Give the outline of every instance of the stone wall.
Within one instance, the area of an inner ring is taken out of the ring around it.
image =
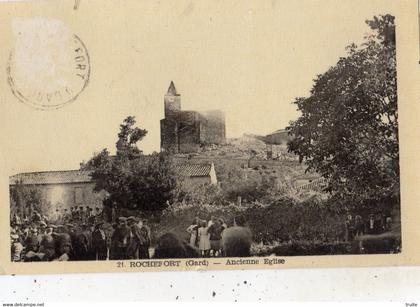
[[[171,118],[165,118],[160,121],[161,133],[161,150],[171,153],[178,153],[179,150],[178,145],[178,123],[175,119]]]
[[[186,123],[182,122],[178,131],[179,145],[179,153],[185,153],[198,152],[200,149],[200,126],[198,121],[191,123]]]
[[[212,111],[205,112],[207,113],[202,116],[202,125],[201,138],[204,144],[221,144],[225,143],[226,138],[225,131],[225,120],[223,112],[217,110]]]

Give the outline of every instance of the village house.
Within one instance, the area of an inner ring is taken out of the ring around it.
[[[176,164],[174,168],[176,173],[182,178],[182,185],[185,190],[190,190],[197,186],[207,184],[211,184],[215,185],[218,183],[214,165],[213,163],[182,163],[180,164]]]
[[[89,207],[93,208],[98,207],[102,208],[102,202],[106,195],[105,191],[99,192],[94,192],[94,183],[87,171],[75,170],[68,170],[64,171],[54,171],[34,172],[17,174],[9,178],[10,190],[18,184],[28,189],[35,189],[40,191],[43,202],[51,205],[49,215],[54,215],[56,208],[61,212],[65,209],[70,210],[70,208],[75,206],[80,207]]]
[[[58,208],[60,213],[66,208],[69,212],[71,207],[89,207],[93,209],[99,207],[102,211],[103,201],[106,197],[106,191],[96,192],[94,189],[95,184],[88,171],[76,170],[69,170],[65,171],[50,171],[40,172],[22,173],[14,175],[9,178],[9,188],[13,189],[17,184],[30,190],[33,189],[39,190],[44,203],[50,204],[50,210],[47,215],[53,216]],[[184,189],[189,190],[203,184],[217,184],[217,179],[215,169],[213,163],[190,163],[180,163],[175,165],[175,172],[180,176]],[[21,208],[11,208],[12,212]]]

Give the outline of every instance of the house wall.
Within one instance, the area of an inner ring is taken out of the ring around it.
[[[197,186],[211,183],[211,177],[209,176],[204,176],[202,177],[184,177],[182,183],[182,187],[185,191],[189,191],[194,190]]]
[[[106,193],[103,191],[98,193],[94,191],[94,182],[88,182],[84,183],[73,183],[53,184],[31,185],[27,185],[28,189],[37,189],[41,191],[42,198],[43,202],[51,204],[49,215],[54,214],[56,209],[62,210],[66,208],[70,210],[71,207],[76,206],[89,207],[93,208],[97,207],[102,208]]]

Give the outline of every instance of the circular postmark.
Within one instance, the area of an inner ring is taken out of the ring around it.
[[[13,93],[20,101],[28,105],[37,109],[46,110],[58,109],[69,103],[73,102],[86,87],[89,83],[90,71],[90,61],[88,52],[86,47],[80,38],[76,35],[72,35],[65,39],[60,39],[51,43],[41,45],[36,43],[28,44],[27,42],[19,48],[11,51],[7,68],[8,82]]]

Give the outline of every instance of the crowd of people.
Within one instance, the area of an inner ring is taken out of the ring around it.
[[[17,262],[58,261],[120,260],[128,259],[171,258],[212,257],[225,256],[250,256],[251,238],[251,233],[239,216],[235,221],[233,227],[227,227],[226,223],[220,218],[213,217],[208,221],[196,218],[190,226],[185,229],[189,237],[189,241],[184,240],[174,233],[165,233],[158,238],[152,246],[152,233],[147,220],[136,216],[123,217],[112,214],[109,221],[99,208],[94,209],[79,207],[74,207],[69,210],[65,209],[60,212],[56,211],[51,217],[44,216],[35,211],[28,217],[14,214],[11,220],[11,260]]]
[[[221,244],[223,238],[225,243],[226,243],[226,239],[231,235],[231,229],[227,225],[222,218],[217,218],[213,215],[208,222],[199,218],[195,218],[191,225],[186,229],[190,236],[189,244],[198,249],[200,255],[204,257],[216,257],[226,255],[226,244]],[[234,227],[241,227],[245,235],[248,231],[248,237],[246,241],[250,243],[251,235],[249,228],[246,228],[239,215],[234,222]],[[249,253],[245,252],[240,254],[244,256],[249,256]]]
[[[393,224],[392,218],[390,216],[386,216],[380,213],[375,214],[369,214],[368,219],[363,219],[361,215],[347,215],[346,222],[346,230],[345,241],[351,241],[355,238],[366,234],[371,235],[377,235],[392,230]]]

